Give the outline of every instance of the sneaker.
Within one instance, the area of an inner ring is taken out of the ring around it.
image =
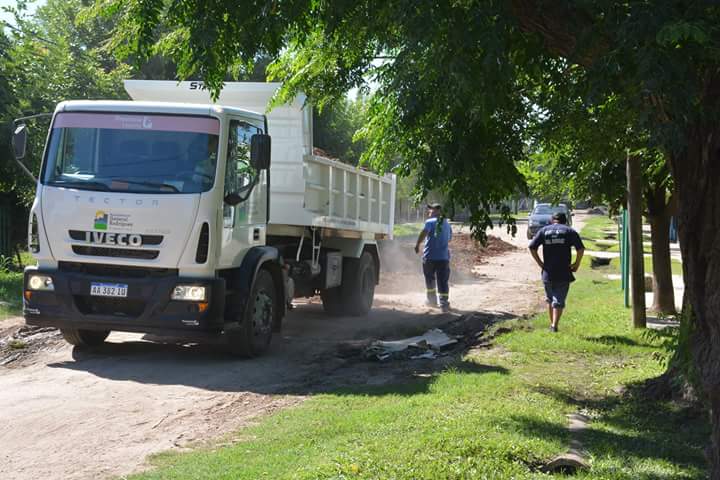
[[[552,333],[558,332],[558,330],[557,326],[554,326],[552,324],[549,328],[550,332],[554,332]]]
[[[450,305],[448,304],[442,304],[440,307],[442,312],[445,313],[449,312],[450,310]]]

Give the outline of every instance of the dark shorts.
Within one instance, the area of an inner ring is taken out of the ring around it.
[[[570,286],[570,282],[559,282],[545,282],[544,285],[546,296],[546,302],[554,308],[564,308],[566,299]]]

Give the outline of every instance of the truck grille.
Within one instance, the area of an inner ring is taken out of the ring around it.
[[[73,245],[72,248],[73,252],[78,255],[102,257],[124,258],[137,259],[156,259],[159,255],[159,250],[130,249],[103,247]]]
[[[68,262],[59,262],[59,270],[63,272],[84,274],[102,277],[129,278],[155,278],[169,276],[178,276],[178,269],[154,268],[113,265],[88,263]]]
[[[106,315],[124,317],[139,317],[143,312],[145,308],[145,302],[137,299],[96,297],[80,295],[74,295],[74,301],[76,306],[81,313],[85,315],[91,314],[100,315]]]

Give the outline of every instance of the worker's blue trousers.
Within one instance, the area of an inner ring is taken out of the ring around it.
[[[423,272],[425,277],[427,297],[428,302],[445,306],[449,305],[449,282],[450,270],[449,261],[435,260],[423,260]]]

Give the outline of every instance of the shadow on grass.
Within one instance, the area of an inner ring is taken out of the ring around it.
[[[461,361],[452,364],[445,368],[429,368],[416,370],[410,379],[403,382],[374,386],[358,386],[347,388],[333,388],[326,393],[335,396],[342,396],[346,395],[353,396],[361,395],[368,396],[379,396],[392,395],[409,396],[425,394],[430,392],[430,388],[438,374],[446,372],[467,375],[480,375],[496,373],[507,376],[510,372],[505,367],[481,364],[470,361]],[[289,394],[297,394],[302,392],[283,392]]]
[[[613,395],[580,400],[573,398],[565,391],[551,387],[543,387],[535,390],[573,407],[577,410],[593,412],[590,427],[578,437],[587,453],[595,460],[589,478],[609,476],[608,478],[676,479],[696,479],[707,478],[706,462],[704,452],[710,433],[710,426],[706,415],[696,408],[682,407],[670,402],[637,397],[621,397]],[[562,441],[568,441],[568,431],[565,426],[523,416],[512,417],[519,430],[530,436],[552,437]],[[632,477],[620,475],[623,464],[641,462],[646,459],[664,461],[686,471],[692,471],[684,475],[651,473],[639,474],[635,469]],[[616,459],[617,465],[605,463],[608,458]]]
[[[649,347],[654,346],[650,344],[645,342],[638,342],[637,340],[630,338],[626,336],[618,335],[605,335],[601,336],[586,336],[582,338],[588,341],[602,344],[607,345],[615,345],[634,346]]]

